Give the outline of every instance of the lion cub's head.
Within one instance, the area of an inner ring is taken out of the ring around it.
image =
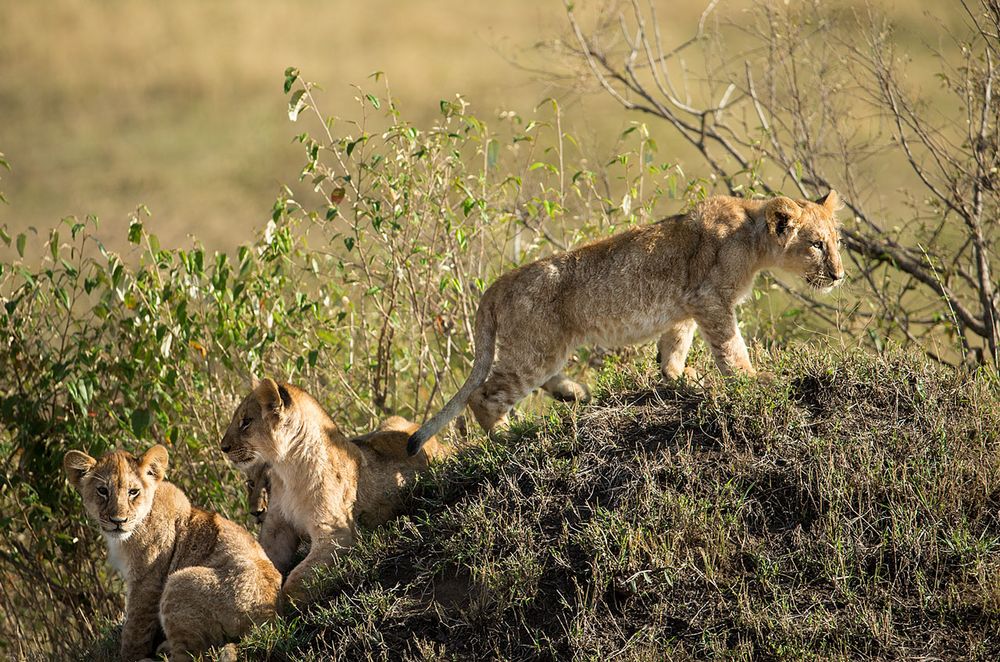
[[[259,381],[254,381],[250,395],[246,396],[237,408],[221,442],[221,448],[231,462],[241,470],[248,473],[254,464],[273,462],[287,451],[289,436],[282,427],[291,420],[294,409],[292,386],[280,384],[269,378]]]
[[[269,466],[261,461],[251,465],[245,472],[247,477],[246,482],[246,487],[248,495],[248,509],[259,525],[264,523],[269,501],[270,481]]]
[[[107,539],[125,541],[148,515],[152,507],[156,489],[164,477],[168,462],[168,453],[162,445],[155,445],[139,458],[125,451],[113,451],[97,460],[83,452],[73,450],[64,455],[63,465],[71,484],[80,492],[86,510],[99,524]]]
[[[766,203],[764,210],[769,231],[779,246],[778,266],[791,272],[802,276],[811,287],[826,291],[843,281],[845,274],[839,251],[839,225],[834,214],[841,206],[838,194],[832,190],[826,195],[814,202],[805,200],[794,201],[785,197],[774,198]]]

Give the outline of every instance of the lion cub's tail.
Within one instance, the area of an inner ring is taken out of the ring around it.
[[[407,451],[411,456],[418,453],[427,440],[438,434],[443,427],[458,415],[474,391],[486,381],[493,363],[495,352],[496,328],[496,318],[486,300],[481,302],[476,322],[475,337],[475,356],[471,372],[464,384],[442,409],[408,438]]]

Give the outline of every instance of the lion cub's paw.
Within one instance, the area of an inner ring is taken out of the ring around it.
[[[776,373],[769,371],[758,371],[755,376],[757,380],[764,384],[771,384],[775,383],[779,381],[778,375]]]
[[[704,376],[699,371],[692,367],[688,366],[679,374],[675,376],[664,374],[664,380],[668,383],[678,385],[686,384],[689,385],[703,385],[704,381]]]
[[[703,379],[703,375],[699,371],[693,367],[687,366],[684,370],[681,376],[684,380],[689,381],[695,383],[701,383]]]
[[[585,403],[589,401],[591,397],[589,390],[585,385],[561,375],[559,375],[549,380],[543,387],[554,399],[564,402],[578,402]]]
[[[218,651],[217,662],[238,662],[238,650],[235,644],[230,643],[225,645]]]

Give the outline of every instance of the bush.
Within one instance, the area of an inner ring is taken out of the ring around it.
[[[441,101],[439,122],[425,130],[404,121],[386,86],[383,97],[359,91],[359,120],[347,122],[319,114],[315,88],[290,68],[285,77],[290,119],[315,125],[319,138],[304,131],[298,138],[307,155],[297,186],[282,188],[266,227],[234,254],[164,247],[143,227],[150,213],[140,206],[129,223],[130,252],[109,252],[96,237],[97,219],[65,219],[39,243],[36,233],[0,237],[18,256],[0,263],[0,447],[6,465],[0,481],[0,654],[66,654],[120,615],[121,593],[106,565],[103,544],[61,474],[61,456],[71,447],[99,454],[116,447],[137,451],[159,442],[171,449],[170,476],[197,502],[244,521],[241,484],[214,448],[252,374],[268,374],[299,383],[318,396],[344,428],[362,430],[390,412],[420,419],[463,380],[471,359],[468,340],[479,294],[503,269],[589,236],[648,219],[664,193],[677,193],[678,171],[653,159],[654,148],[640,125],[625,133],[619,154],[600,173],[572,165],[573,139],[561,130],[558,104],[546,103],[531,121],[511,112],[498,115],[495,128],[471,114],[465,100]]]

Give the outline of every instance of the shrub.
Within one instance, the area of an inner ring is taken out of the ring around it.
[[[71,447],[99,454],[117,446],[135,451],[160,442],[171,450],[170,475],[195,501],[246,522],[241,506],[241,484],[214,448],[252,372],[293,380],[317,395],[345,428],[362,430],[389,412],[420,418],[463,380],[470,361],[471,322],[480,292],[501,270],[575,241],[649,219],[664,193],[678,193],[679,171],[654,161],[655,148],[639,124],[623,136],[620,152],[597,172],[572,163],[582,160],[562,126],[557,103],[545,103],[530,120],[510,111],[498,115],[494,126],[472,115],[465,99],[441,101],[439,122],[424,130],[404,121],[387,88],[381,97],[358,90],[359,119],[345,122],[319,113],[316,87],[289,68],[285,80],[290,119],[315,126],[297,137],[307,154],[297,185],[282,188],[265,229],[233,254],[164,247],[144,226],[150,212],[141,206],[129,221],[127,253],[110,252],[97,238],[98,219],[64,219],[39,243],[36,232],[0,237],[15,256],[0,263],[0,450],[5,462],[0,489],[0,654],[65,654],[119,616],[120,590],[111,578],[101,540],[62,477],[61,457]]]

